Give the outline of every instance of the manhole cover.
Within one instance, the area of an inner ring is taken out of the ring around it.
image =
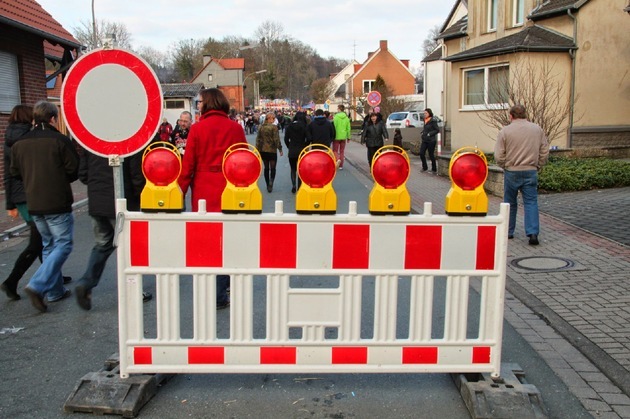
[[[575,267],[575,263],[570,259],[559,257],[546,257],[536,256],[534,257],[525,257],[513,259],[510,264],[514,267],[530,271],[546,271],[567,270]]]

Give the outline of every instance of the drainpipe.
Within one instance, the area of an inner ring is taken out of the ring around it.
[[[448,101],[447,97],[448,87],[448,66],[449,66],[448,62],[444,60],[443,83],[441,95],[442,99],[442,110],[444,123],[441,129],[441,136],[440,140],[443,146],[446,144],[446,140],[445,136],[446,132],[446,124],[449,123],[448,112],[448,107],[447,105]],[[444,41],[442,44],[442,55],[443,59],[447,57],[447,46]],[[452,137],[451,139],[451,145],[452,143]],[[445,148],[442,146],[442,150]],[[426,93],[425,96],[426,99]]]
[[[568,136],[568,148],[572,148],[573,144],[573,132],[575,104],[576,68],[576,53],[577,49],[578,48],[568,51],[572,61],[571,76],[570,101],[569,129]],[[569,8],[567,11],[568,16],[573,20],[573,36],[574,42],[577,47],[577,18],[572,13]]]

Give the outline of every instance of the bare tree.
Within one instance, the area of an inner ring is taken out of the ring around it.
[[[113,22],[105,20],[97,20],[94,25],[88,21],[80,21],[80,25],[72,28],[75,37],[81,44],[86,46],[89,51],[103,46],[103,39],[108,37],[113,34],[116,36],[117,48],[132,50],[132,36],[123,23]],[[93,32],[96,28],[96,33]]]
[[[379,106],[382,114],[385,118],[393,112],[404,110],[405,101],[401,99],[397,99],[392,97],[392,90],[387,84],[384,78],[378,73],[375,80],[373,89],[377,91],[381,94],[381,102]]]
[[[177,81],[177,75],[173,63],[168,54],[151,47],[145,46],[141,46],[134,51],[140,56],[152,67],[161,83],[171,83]]]
[[[571,107],[570,98],[565,89],[565,84],[558,72],[553,72],[556,62],[546,58],[541,61],[534,61],[527,58],[510,64],[509,72],[498,78],[497,82],[488,87],[488,96],[494,98],[499,102],[503,101],[509,105],[508,107],[497,106],[489,109],[479,110],[476,113],[486,126],[499,130],[510,123],[509,108],[517,103],[525,106],[528,114],[528,119],[541,127],[547,136],[549,143],[556,139],[566,123]]]
[[[312,82],[309,93],[313,99],[316,103],[323,103],[331,97],[335,92],[335,86],[330,79],[326,78],[321,78]]]
[[[423,47],[424,55],[426,56],[432,53],[439,44],[436,38],[440,35],[440,27],[441,26],[437,25],[429,30],[427,37],[423,42]]]
[[[190,40],[178,40],[172,47],[173,51],[173,63],[179,77],[179,81],[185,81],[190,82],[195,74],[200,70],[203,64],[203,59],[202,54],[204,41],[200,40],[188,39]]]

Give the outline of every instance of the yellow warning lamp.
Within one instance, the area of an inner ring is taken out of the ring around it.
[[[221,202],[222,213],[253,213],[257,214],[262,213],[262,195],[257,184],[262,168],[262,163],[260,154],[254,146],[247,143],[237,143],[228,148],[224,154],[222,166],[223,173],[227,183],[222,195]]]
[[[182,192],[177,182],[182,167],[180,154],[175,146],[168,142],[161,141],[152,143],[146,148],[143,154],[142,169],[144,175],[146,179],[146,183],[141,195],[141,199],[140,206],[142,211],[151,212],[182,212],[184,204]]]
[[[400,147],[393,145],[388,145],[378,149],[373,158],[371,170],[375,183],[369,196],[369,212],[373,215],[384,215],[388,214],[399,215],[409,215],[411,208],[411,200],[410,195],[406,187],[406,183],[410,174],[410,163],[407,153]]]
[[[337,169],[335,155],[329,147],[321,144],[313,144],[303,149],[298,159],[298,175],[302,182],[296,197],[296,212],[299,214],[335,214],[337,205],[337,197],[332,185]]]
[[[445,206],[445,210],[448,215],[460,215],[486,216],[488,209],[488,199],[484,188],[484,184],[488,175],[488,165],[486,157],[482,151],[475,147],[463,147],[456,151],[451,158],[449,166],[449,175],[453,184],[446,197]]]

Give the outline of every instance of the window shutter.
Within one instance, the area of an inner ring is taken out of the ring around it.
[[[20,93],[17,57],[14,55],[0,50],[0,86],[3,86],[0,90],[0,112],[11,112],[14,106],[20,104]]]

